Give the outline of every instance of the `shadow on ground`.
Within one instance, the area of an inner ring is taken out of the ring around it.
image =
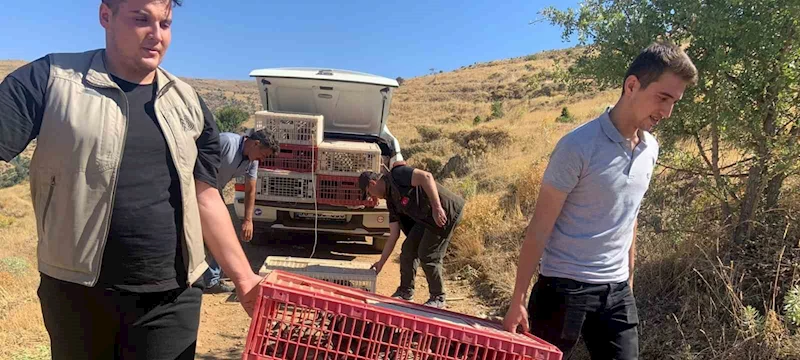
[[[315,259],[324,259],[350,261],[356,258],[356,255],[371,255],[380,254],[380,251],[373,248],[370,239],[363,236],[356,236],[350,237],[346,236],[318,233],[316,240],[316,250],[314,233],[292,233],[279,231],[273,232],[257,232],[253,235],[255,240],[251,243],[241,242],[242,247],[254,272],[258,272],[268,256],[284,256],[306,258],[311,257],[313,250]],[[235,229],[239,234],[241,227],[241,222],[237,219],[232,204],[228,204],[228,209],[232,216]]]
[[[221,360],[240,359],[242,356],[242,350],[237,348],[232,348],[225,350],[215,351],[205,354],[197,354],[194,359],[203,360]]]

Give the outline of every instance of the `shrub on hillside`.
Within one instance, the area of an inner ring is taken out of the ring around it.
[[[29,175],[29,171],[30,159],[20,156],[18,156],[9,163],[13,166],[8,168],[0,173],[0,188],[10,187],[18,184],[28,179]]]
[[[571,113],[569,111],[567,107],[563,107],[560,116],[556,118],[556,121],[560,123],[571,123],[575,121],[575,119]]]
[[[503,200],[504,208],[518,216],[523,217],[528,217],[532,216],[533,212],[538,196],[542,178],[547,165],[547,161],[535,161],[531,167],[527,171],[523,173],[509,186],[508,191]]]
[[[439,172],[438,177],[444,177],[451,176],[462,177],[472,172],[476,165],[476,161],[474,157],[469,155],[470,154],[464,155],[459,154],[451,157]]]
[[[421,125],[416,128],[420,136],[420,140],[424,142],[429,142],[437,140],[444,136],[444,132],[442,128],[434,126],[426,125]]]
[[[441,182],[445,187],[458,194],[468,201],[478,193],[478,181],[471,176],[467,176],[462,178],[446,178]]]
[[[451,140],[447,138],[442,138],[437,140],[424,142],[423,141],[415,142],[403,148],[402,152],[405,157],[411,159],[418,156],[425,156],[423,155],[442,157],[447,156],[453,153],[453,144]]]
[[[409,160],[409,164],[419,169],[427,171],[435,175],[439,174],[443,166],[442,161],[434,157],[426,155],[422,155],[420,156]]]
[[[241,108],[236,106],[224,106],[217,111],[215,115],[216,121],[220,132],[235,132],[240,129],[241,125],[249,119],[249,113]]]
[[[396,80],[401,87],[405,81],[405,79],[401,77],[397,77]]]
[[[540,88],[532,93],[532,97],[540,97],[542,96],[546,97],[550,97],[553,95],[554,85],[550,84],[542,84]]]
[[[451,140],[469,152],[476,156],[482,155],[491,148],[498,148],[506,146],[511,143],[512,139],[510,134],[507,130],[499,128],[494,128],[480,127],[472,130],[455,132],[449,136]]]
[[[500,101],[496,101],[492,103],[491,108],[491,114],[490,118],[493,119],[498,119],[503,117],[504,116],[503,103]]]

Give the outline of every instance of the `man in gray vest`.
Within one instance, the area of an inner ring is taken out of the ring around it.
[[[516,331],[518,326],[557,346],[568,359],[581,334],[593,359],[638,359],[638,314],[632,291],[637,217],[643,197],[649,186],[658,155],[658,143],[650,132],[657,124],[670,116],[676,102],[682,98],[686,87],[697,82],[697,70],[685,53],[677,46],[657,43],[644,50],[631,64],[624,79],[621,97],[611,110],[571,131],[556,144],[545,172],[534,212],[526,233],[519,260],[514,291],[504,322],[505,330]],[[537,265],[540,272],[526,308],[524,298]]]
[[[192,87],[159,67],[170,43],[174,8],[181,0],[103,0],[99,5],[99,23],[105,30],[106,48],[79,53],[51,53],[15,71],[0,83],[0,161],[11,161],[34,139],[38,140],[30,165],[30,186],[38,236],[37,257],[41,280],[38,291],[44,323],[49,334],[52,359],[109,359],[113,358],[194,359],[202,296],[202,274],[207,270],[203,241],[235,284],[242,306],[251,315],[261,277],[253,272],[238,241],[231,219],[217,188],[217,169],[220,163],[219,133],[213,116]]]
[[[279,152],[279,146],[276,139],[264,130],[251,130],[248,136],[225,132],[220,134],[220,166],[217,173],[217,183],[218,189],[221,195],[225,186],[233,179],[239,176],[246,176],[244,202],[245,210],[242,222],[242,239],[248,243],[253,237],[253,224],[252,219],[255,201],[255,188],[259,163],[263,163],[265,159]],[[233,292],[236,288],[220,281],[223,274],[218,264],[212,256],[207,256],[209,268],[204,275],[205,282],[207,287],[206,293]]]

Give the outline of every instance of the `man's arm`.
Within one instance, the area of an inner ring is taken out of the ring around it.
[[[525,331],[529,331],[528,326],[527,312],[524,302],[532,277],[538,265],[545,247],[550,237],[552,230],[564,204],[567,194],[560,191],[551,185],[543,182],[538,196],[533,216],[526,230],[525,237],[520,254],[514,290],[511,300],[511,305],[504,320],[504,327],[507,331],[516,332],[517,325],[521,325]]]
[[[251,270],[249,263],[239,242],[228,211],[217,189],[217,174],[220,164],[220,149],[219,132],[214,117],[201,98],[198,98],[204,114],[204,129],[196,141],[198,154],[194,170],[196,193],[204,241],[207,247],[224,272],[230,276],[235,285],[240,303],[248,314],[252,316],[253,307],[257,298],[257,285],[262,279]]]
[[[383,249],[381,257],[379,261],[375,263],[372,267],[376,270],[377,273],[380,273],[384,265],[391,255],[395,247],[400,235],[400,226],[399,222],[392,222],[389,224],[390,230],[390,235]]]
[[[511,304],[504,319],[504,328],[508,331],[515,332],[520,324],[525,331],[529,331],[528,316],[524,300],[529,288],[531,279],[539,263],[554,226],[560,214],[568,195],[578,184],[583,167],[583,163],[579,143],[574,143],[570,137],[564,137],[559,141],[551,154],[548,166],[543,176],[533,215],[526,232],[519,259],[514,291],[511,300]]]
[[[49,80],[50,63],[47,57],[43,57],[16,70],[6,77],[0,84],[0,161],[10,161],[26,148],[31,141],[38,136],[43,116],[46,87]]]
[[[636,239],[637,235],[638,219],[634,221],[633,232],[633,237],[631,247],[629,251],[629,286],[633,292],[634,278],[635,259],[636,251]]]
[[[426,171],[418,169],[414,169],[411,180],[411,185],[416,187],[417,186],[422,187],[428,196],[432,207],[434,208],[441,207],[438,191],[434,178],[432,174]]]
[[[256,184],[257,179],[248,177],[245,182],[244,213],[244,218],[242,221],[242,232],[244,241],[248,242],[252,240],[253,234],[253,216],[255,204]]]
[[[234,283],[242,305],[251,317],[257,293],[257,286],[262,278],[253,272],[235,233],[229,213],[216,188],[202,181],[196,180],[196,189],[203,236],[206,245],[217,262]]]
[[[446,224],[447,216],[441,205],[437,187],[432,174],[426,171],[415,169],[414,168],[411,179],[411,185],[422,187],[428,196],[432,210],[434,219],[438,226],[442,227]]]

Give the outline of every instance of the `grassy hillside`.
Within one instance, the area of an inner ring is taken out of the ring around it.
[[[540,181],[549,154],[560,137],[578,125],[599,115],[619,94],[618,90],[569,95],[557,80],[578,50],[572,49],[466,66],[455,71],[409,79],[395,93],[389,125],[410,164],[433,172],[439,181],[468,199],[465,217],[457,230],[447,259],[448,275],[471,281],[484,301],[496,309],[495,316],[503,316],[512,289],[523,232],[536,201]],[[785,248],[786,243],[798,243],[800,232],[797,226],[784,228],[770,243],[754,244],[746,263],[727,263],[719,252],[718,231],[708,220],[716,202],[697,185],[697,174],[681,174],[659,166],[641,212],[637,250],[636,293],[640,315],[641,353],[643,359],[735,359],[798,358],[796,329],[782,309],[783,299],[777,279],[795,284],[800,281],[796,247]],[[0,241],[16,245],[0,252],[0,349],[0,358],[25,358],[26,344],[43,344],[45,339],[35,296],[35,236],[27,189],[24,184],[0,191]],[[255,81],[226,81],[187,79],[214,109],[227,104],[237,104],[253,111],[259,106]],[[800,180],[793,178],[782,198],[782,205],[800,212]],[[0,76],[19,65],[23,62],[0,62]],[[588,359],[585,353],[579,353],[577,359]]]

